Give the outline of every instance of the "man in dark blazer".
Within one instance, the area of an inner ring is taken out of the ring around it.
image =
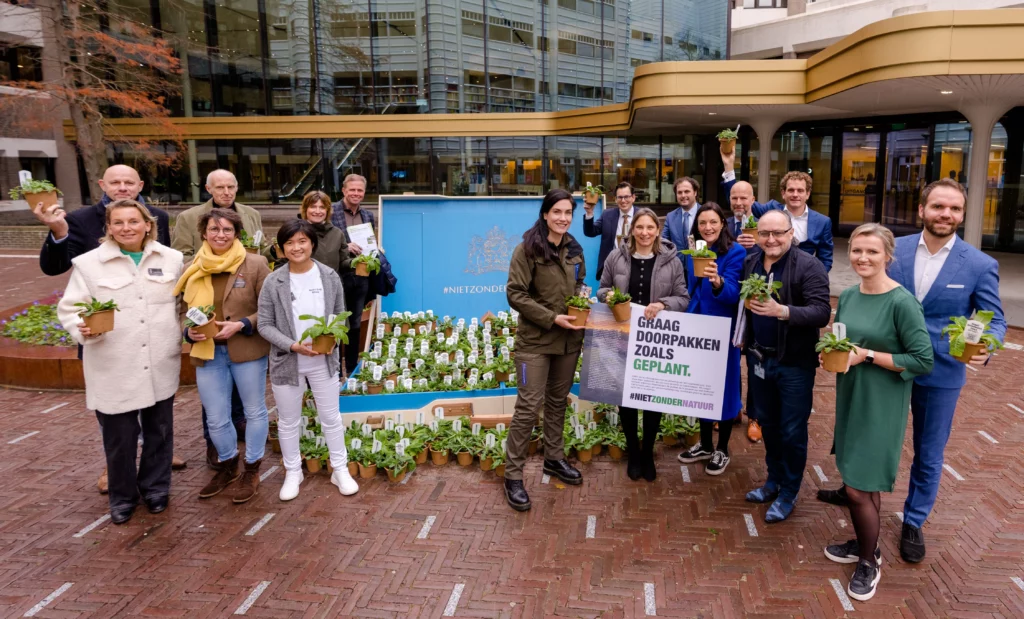
[[[105,217],[106,207],[111,201],[123,199],[137,200],[148,208],[157,220],[158,233],[157,240],[162,244],[170,247],[169,218],[167,212],[147,204],[140,194],[144,184],[135,169],[125,165],[113,165],[106,170],[102,179],[97,182],[105,194],[99,203],[76,210],[68,214],[58,205],[43,209],[42,204],[30,205],[36,218],[50,229],[40,253],[40,268],[47,275],[54,276],[62,274],[71,269],[72,259],[99,246],[99,239],[105,235]]]
[[[698,201],[700,186],[696,179],[684,176],[677,178],[674,184],[674,191],[679,207],[670,212],[666,217],[665,224],[662,231],[662,237],[672,242],[676,247],[678,251],[689,249],[688,239],[694,226],[694,218],[701,205]],[[678,258],[685,263],[685,256],[677,253]]]
[[[597,271],[597,279],[600,280],[606,258],[615,247],[624,239],[628,238],[634,210],[635,192],[631,184],[627,182],[620,182],[615,189],[616,209],[605,209],[601,216],[594,218],[594,206],[585,204],[584,234],[588,237],[601,237]]]
[[[354,257],[363,252],[361,247],[350,239],[347,227],[369,223],[376,236],[377,231],[373,214],[361,207],[367,185],[366,178],[357,174],[348,174],[342,184],[343,199],[332,205],[332,224],[344,233],[350,255]],[[354,267],[348,266],[341,269],[340,275],[342,280],[346,306],[351,312],[349,320],[349,344],[344,346],[345,371],[351,374],[358,363],[360,336],[363,309],[366,305],[369,292],[369,278],[355,276]]]

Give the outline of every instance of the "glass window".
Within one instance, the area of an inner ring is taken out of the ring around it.
[[[676,201],[673,187],[677,178],[685,176],[694,178],[700,182],[704,175],[703,152],[703,143],[697,136],[687,135],[673,139],[665,137],[662,146],[662,157],[660,175],[660,203],[664,205],[670,205],[675,209]],[[699,201],[704,202],[703,192],[699,192]]]
[[[558,44],[558,52],[576,55],[577,51],[577,45],[576,41],[565,39],[559,39]]]
[[[576,10],[576,0],[558,0],[558,6],[564,8],[571,10]]]
[[[462,20],[462,33],[466,36],[484,39],[484,23],[464,18]],[[493,25],[492,27],[492,33],[493,31]]]

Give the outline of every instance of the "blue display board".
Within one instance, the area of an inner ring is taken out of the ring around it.
[[[543,197],[452,197],[430,196],[382,196],[380,200],[379,231],[381,245],[386,253],[398,282],[396,292],[382,299],[382,310],[389,312],[431,310],[438,316],[480,317],[488,311],[495,312],[509,308],[505,290],[512,251],[521,241],[522,235],[537,219]],[[587,273],[586,283],[597,291],[596,273],[600,239],[583,236],[584,204],[579,196],[570,232],[584,248]]]

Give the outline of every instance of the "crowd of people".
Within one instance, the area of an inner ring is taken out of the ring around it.
[[[168,213],[146,203],[137,171],[117,164],[98,182],[105,195],[99,203],[67,214],[58,205],[33,211],[50,230],[39,257],[42,270],[50,276],[73,271],[57,312],[61,323],[81,348],[88,406],[97,413],[108,467],[99,485],[108,494],[112,522],[127,523],[140,501],[154,514],[167,508],[172,468],[186,466],[173,455],[173,408],[184,338],[195,371],[212,480],[198,494],[206,500],[233,488],[232,502],[245,503],[257,494],[268,431],[267,376],[275,399],[285,476],[278,498],[294,500],[303,480],[299,444],[303,392],[311,388],[334,470],[331,480],[343,496],[358,492],[358,484],[349,474],[338,396],[340,376],[356,367],[359,349],[354,345],[322,355],[301,339],[312,317],[351,312],[349,340],[358,343],[362,309],[373,291],[366,277],[356,277],[350,262],[364,250],[348,235],[349,226],[376,222],[361,205],[367,185],[363,176],[347,176],[339,203],[317,190],[304,196],[297,219],[287,221],[261,253],[247,252],[241,241],[262,234],[260,211],[235,201],[239,185],[231,171],[215,170],[206,177],[210,201],[180,213],[171,231]],[[723,195],[728,196],[731,214],[714,202],[699,203],[698,181],[683,176],[673,185],[679,206],[662,221],[651,209],[634,207],[635,189],[625,182],[615,187],[615,205],[596,217],[593,205],[584,205],[584,235],[600,238],[597,297],[601,300],[614,288],[628,293],[650,319],[667,310],[728,318],[736,335],[728,353],[721,419],[701,419],[699,443],[677,455],[681,463],[703,462],[707,475],[721,475],[730,464],[730,437],[745,413],[749,440],[764,443],[767,479],[747,493],[746,501],[769,504],[763,519],[770,524],[787,520],[795,509],[807,460],[808,428],[819,356],[814,347],[832,315],[828,281],[834,252],[830,220],[808,206],[813,179],[804,172],[788,172],[779,183],[783,202],[756,203],[750,183],[735,180],[733,155],[724,155]],[[941,331],[952,316],[992,310],[991,330],[1000,341],[1006,332],[998,294],[998,263],[956,236],[965,213],[966,189],[954,180],[941,178],[923,190],[919,210],[923,231],[897,240],[883,225],[862,224],[850,236],[849,259],[860,281],[840,295],[835,315],[857,346],[849,355],[849,370],[837,376],[834,451],[844,486],[817,493],[820,500],[849,507],[856,538],[824,548],[828,559],[857,565],[847,590],[858,601],[873,596],[881,575],[879,495],[894,489],[908,413],[912,414],[914,457],[900,545],[902,559],[916,564],[926,556],[922,528],[936,500],[945,448],[965,373]],[[507,298],[520,317],[516,340],[517,398],[508,437],[504,489],[508,505],[521,512],[532,507],[522,476],[537,415],[543,415],[544,472],[574,486],[583,476],[566,458],[563,434],[565,399],[571,387],[585,329],[566,311],[566,298],[581,293],[587,273],[582,244],[569,233],[577,204],[571,193],[556,188],[544,195],[538,219],[514,250],[508,270]],[[654,445],[661,414],[640,412],[621,407],[629,479],[656,481]],[[116,329],[99,335],[84,326],[77,305],[96,299],[117,302]],[[742,299],[740,283],[754,274],[782,282],[776,297]],[[702,240],[718,257],[698,274],[692,259],[679,252]],[[204,335],[194,312],[202,310],[217,327]],[[969,360],[978,367],[989,362],[985,351]],[[741,384],[743,355],[746,359],[746,399]]]

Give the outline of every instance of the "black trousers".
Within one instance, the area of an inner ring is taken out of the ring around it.
[[[369,290],[369,277],[357,277],[351,273],[346,273],[343,277],[343,288],[346,310],[352,312],[349,321],[349,343],[344,348],[345,370],[351,374],[357,363],[360,350],[360,332],[362,317],[362,311],[365,305]]]
[[[237,385],[234,385],[232,389],[231,407],[232,407],[231,417],[237,433],[240,438],[244,437],[244,433],[240,431],[241,426],[246,420],[244,409],[240,396],[237,389]],[[213,446],[210,436],[208,427],[207,414],[204,406],[201,405],[201,414],[204,438],[209,448]]]
[[[118,414],[107,414],[96,411],[103,439],[108,472],[109,506],[112,511],[127,508],[138,504],[140,496],[148,502],[168,496],[170,489],[173,448],[173,396],[144,409]],[[140,421],[143,440],[142,455],[136,468],[136,459],[140,429]]]

